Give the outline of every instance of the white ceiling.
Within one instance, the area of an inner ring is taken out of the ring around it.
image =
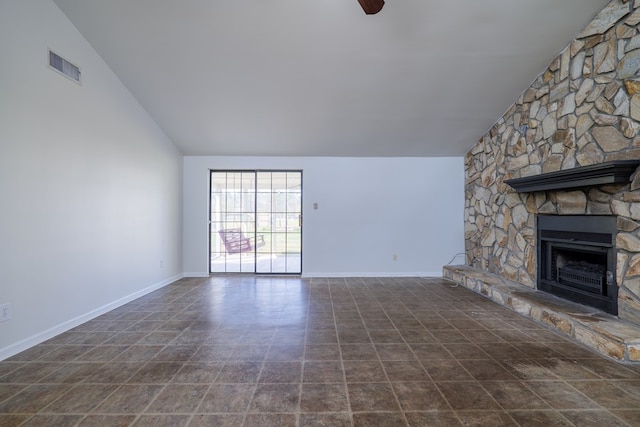
[[[355,0],[54,0],[177,146],[186,155],[359,156],[463,156],[580,30],[607,4],[608,0],[389,0],[378,15],[366,15]]]

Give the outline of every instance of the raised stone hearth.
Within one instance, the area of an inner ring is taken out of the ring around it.
[[[621,320],[615,316],[538,291],[508,280],[497,275],[467,266],[444,266],[443,273],[445,278],[485,296],[497,303],[513,310],[524,316],[542,323],[602,354],[623,362],[640,362],[640,326]]]
[[[591,169],[599,170],[616,161],[640,160],[640,0],[612,0],[551,63],[468,153],[465,160],[465,249],[470,283],[480,280],[494,286],[497,278],[502,290],[506,282],[520,288],[522,295],[537,295],[538,273],[538,256],[536,220],[539,215],[601,215],[615,218],[614,271],[606,273],[615,283],[617,294],[617,321],[640,328],[640,172],[630,171],[628,178],[606,181],[590,179]],[[597,315],[598,322],[568,321],[574,338],[590,336],[600,337],[601,332],[593,332],[605,324]],[[619,360],[635,360],[636,343],[629,347],[616,337],[616,350],[606,353]],[[537,176],[553,180],[553,187],[537,187]],[[565,177],[575,178],[579,185],[562,185]],[[530,185],[535,184],[524,190],[515,188],[520,184]],[[536,305],[552,300],[536,298]]]

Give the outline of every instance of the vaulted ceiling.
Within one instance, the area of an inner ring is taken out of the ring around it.
[[[606,0],[478,0],[459,2],[448,0],[389,0],[377,15],[366,15],[356,0],[53,0],[57,4],[177,146],[187,155],[332,156],[462,156],[480,138],[579,31],[607,4]]]

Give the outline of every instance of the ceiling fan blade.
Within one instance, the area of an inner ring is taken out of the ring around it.
[[[385,4],[384,0],[358,0],[358,1],[365,12],[367,14],[375,14],[379,12]]]

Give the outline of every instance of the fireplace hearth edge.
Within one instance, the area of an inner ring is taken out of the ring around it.
[[[464,287],[491,300],[496,303],[517,313],[547,326],[603,355],[620,362],[640,365],[640,325],[630,323],[617,317],[587,306],[570,302],[554,295],[508,280],[496,274],[466,265],[444,265],[443,270],[443,279]]]

